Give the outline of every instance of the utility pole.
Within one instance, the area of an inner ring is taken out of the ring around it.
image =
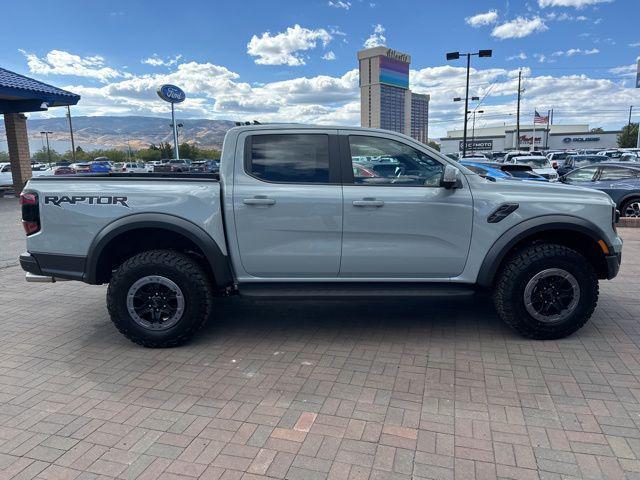
[[[631,125],[632,113],[633,106],[630,106],[629,108],[628,125],[629,126]]]
[[[48,163],[51,164],[51,153],[50,148],[48,135],[54,133],[50,131],[41,131],[40,133],[45,135],[47,148]]]
[[[520,68],[518,78],[517,106],[517,110],[516,133],[516,150],[519,150],[520,144],[520,113],[521,91],[521,77],[522,71]]]
[[[76,155],[74,139],[72,123],[71,114],[69,105],[67,105],[67,114],[70,133],[72,155],[73,163],[77,162],[76,161]]]

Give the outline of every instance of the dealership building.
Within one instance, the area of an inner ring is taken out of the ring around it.
[[[409,69],[411,58],[408,54],[396,51],[383,46],[363,50],[358,52],[359,69],[359,80],[361,95],[361,125],[365,127],[381,128],[406,134],[424,143],[428,142],[429,95],[413,93],[409,88]]]
[[[518,142],[515,124],[511,125],[468,129],[467,134],[467,151],[501,151],[518,149],[523,150],[531,150],[534,143],[537,150],[566,150],[593,148],[616,148],[619,131],[607,131],[599,133],[591,132],[588,124],[579,124],[575,125],[520,125],[520,137]],[[440,139],[442,153],[456,153],[462,151],[463,143],[463,130],[453,130],[447,132],[447,136]]]

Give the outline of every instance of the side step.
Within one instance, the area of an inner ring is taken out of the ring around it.
[[[317,283],[252,283],[240,285],[239,290],[240,295],[253,297],[274,298],[346,298],[361,297],[365,298],[386,297],[435,297],[472,296],[476,291],[473,285],[444,283],[405,283],[401,282],[389,283],[339,283],[335,282],[325,283],[319,282]]]

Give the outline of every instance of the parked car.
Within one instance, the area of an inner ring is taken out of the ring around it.
[[[76,173],[91,173],[91,165],[88,163],[75,163],[70,165],[70,166],[75,172]]]
[[[214,160],[203,160],[197,161],[192,162],[190,166],[189,171],[195,173],[217,173],[219,170],[219,163]]]
[[[8,162],[2,162],[0,165],[0,188],[13,188],[13,180],[11,170],[11,164]]]
[[[516,180],[527,180],[548,182],[548,179],[536,174],[530,166],[526,165],[507,164],[495,162],[472,162],[465,160],[460,163],[481,176],[495,179]]]
[[[121,168],[121,172],[126,173],[147,173],[146,167],[143,163],[131,162],[125,162]]]
[[[618,160],[618,161],[623,162],[640,162],[640,158],[637,152],[625,152]]]
[[[70,166],[59,166],[53,168],[53,174],[57,176],[58,175],[70,175],[75,174],[77,173],[75,169]]]
[[[591,155],[572,155],[566,158],[563,164],[558,167],[557,172],[559,176],[565,175],[575,169],[584,166],[592,164],[597,164],[611,160],[607,157],[602,155],[597,155],[593,154]]]
[[[611,149],[609,150],[604,150],[597,153],[597,155],[603,155],[611,159],[618,159],[624,155],[626,153],[622,150],[618,149]]]
[[[516,164],[527,165],[531,167],[535,173],[547,179],[551,182],[557,181],[559,177],[557,172],[552,166],[551,162],[545,156],[517,156],[512,158],[506,163],[512,163]]]
[[[530,156],[531,152],[527,151],[513,150],[514,151],[509,151],[505,153],[505,154],[500,161],[505,163],[509,163],[514,157],[521,156],[521,157],[526,156]]]
[[[576,169],[561,178],[561,181],[567,184],[591,188],[607,193],[615,203],[622,216],[627,217],[640,217],[640,165],[634,165],[629,163],[609,162],[604,162],[598,165],[590,165]]]
[[[309,297],[471,295],[480,288],[493,294],[496,308],[503,320],[527,337],[542,339],[565,337],[585,325],[597,305],[598,281],[617,276],[623,246],[614,226],[615,205],[607,195],[598,191],[540,182],[490,182],[407,135],[378,129],[273,124],[236,127],[226,132],[221,162],[221,180],[185,173],[169,178],[116,174],[64,179],[31,178],[21,195],[22,215],[28,250],[19,259],[29,281],[54,281],[55,277],[108,285],[106,306],[115,326],[132,341],[150,347],[171,347],[189,340],[218,309],[218,296]],[[375,155],[393,160],[394,174],[377,177],[353,177],[353,156]]]
[[[104,160],[100,160],[96,159],[90,163],[90,169],[91,173],[106,173],[111,172],[111,165],[108,159]],[[102,157],[105,158],[107,157]]]
[[[552,168],[558,168],[563,166],[566,159],[573,155],[574,155],[578,152],[572,151],[553,151],[546,154],[546,158],[550,161]]]
[[[155,166],[154,172],[161,172],[159,173],[168,172],[180,173],[189,172],[190,160],[186,159],[172,159],[165,163]]]
[[[144,164],[147,173],[153,173],[155,170],[155,166],[158,165],[160,165],[164,162],[160,161],[149,161]]]

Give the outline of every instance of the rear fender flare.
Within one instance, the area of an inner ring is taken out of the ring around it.
[[[156,228],[168,230],[182,235],[190,240],[202,250],[215,277],[216,284],[221,287],[233,284],[233,277],[228,258],[222,251],[219,246],[207,232],[192,222],[173,215],[156,213],[141,213],[126,216],[114,221],[106,226],[97,234],[89,248],[84,275],[84,281],[91,284],[97,283],[98,262],[104,250],[111,241],[125,232],[145,228]]]

